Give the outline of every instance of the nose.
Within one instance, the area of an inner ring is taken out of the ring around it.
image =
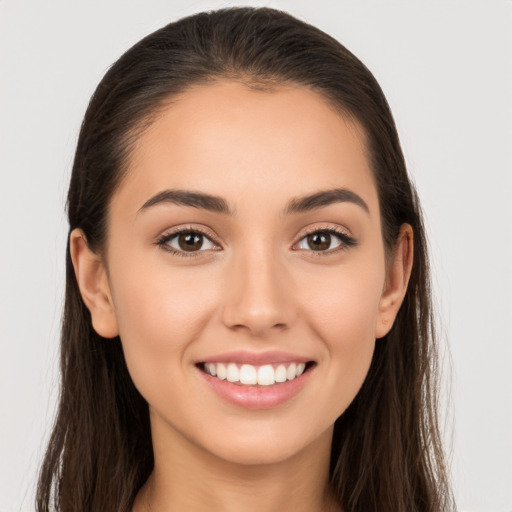
[[[261,250],[237,257],[229,270],[229,275],[226,280],[225,299],[222,315],[223,322],[229,328],[240,332],[245,331],[256,337],[265,337],[278,330],[285,330],[291,327],[295,318],[295,308],[293,302],[293,284],[285,265],[269,251]]]

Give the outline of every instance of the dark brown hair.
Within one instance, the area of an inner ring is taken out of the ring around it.
[[[169,99],[193,85],[224,79],[238,80],[251,87],[270,88],[287,83],[303,85],[323,96],[337,111],[361,123],[367,138],[367,149],[379,195],[383,237],[388,253],[392,251],[402,223],[411,224],[414,234],[414,264],[406,297],[389,335],[378,341],[369,373],[358,395],[335,424],[331,458],[331,483],[344,512],[434,512],[451,510],[451,499],[437,419],[437,358],[425,237],[417,196],[409,179],[392,115],[381,89],[368,69],[345,47],[321,31],[282,12],[270,9],[234,8],[195,15],[170,24],[144,38],[124,54],[108,71],[91,98],[80,132],[68,196],[69,229],[82,228],[90,248],[100,254],[105,244],[107,213],[110,201],[124,174],[133,143]],[[90,315],[81,298],[67,246],[65,303],[61,344],[62,385],[58,413],[40,475],[36,508],[40,511],[129,511],[135,496],[152,471],[153,459],[148,408],[129,376],[119,338],[107,341],[93,331]]]

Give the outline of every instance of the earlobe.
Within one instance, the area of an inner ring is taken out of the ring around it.
[[[393,251],[392,260],[388,267],[385,287],[379,305],[379,312],[377,322],[375,335],[376,339],[381,338],[389,332],[394,322],[405,296],[407,289],[413,265],[413,234],[412,227],[408,224],[402,224],[395,247]]]
[[[79,229],[74,229],[70,235],[70,252],[75,274],[82,298],[90,312],[94,330],[101,336],[107,338],[112,338],[118,335],[118,329],[107,273],[101,258],[89,249],[83,232]]]

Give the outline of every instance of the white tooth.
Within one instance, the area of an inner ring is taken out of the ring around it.
[[[305,369],[305,364],[303,363],[298,363],[296,369],[296,377],[300,376],[304,371]]]
[[[217,377],[221,380],[225,380],[227,375],[227,370],[225,365],[221,363],[218,363],[216,366],[216,371]]]
[[[227,369],[227,375],[226,377],[229,382],[238,382],[240,379],[240,372],[236,364],[234,363],[229,363]]]
[[[207,366],[207,370],[212,376],[216,376],[216,365],[213,363],[208,363]]]
[[[285,366],[284,365],[280,365],[276,368],[275,373],[275,382],[281,383],[286,381],[287,379],[287,371]]]
[[[258,384],[265,386],[272,385],[275,383],[274,370],[271,365],[265,365],[258,368]]]
[[[295,363],[291,363],[287,370],[287,378],[288,380],[292,380],[295,378],[296,374],[296,365]]]
[[[243,364],[240,369],[239,375],[239,379],[241,384],[249,385],[253,385],[257,384],[257,374],[256,369],[254,366],[247,364]]]

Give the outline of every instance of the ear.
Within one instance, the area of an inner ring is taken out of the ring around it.
[[[388,265],[385,287],[379,305],[379,312],[376,326],[375,339],[381,338],[387,334],[391,328],[405,296],[413,264],[413,234],[412,227],[408,224],[402,224],[392,256],[392,260]]]
[[[107,338],[113,338],[119,334],[107,273],[101,258],[90,250],[87,244],[85,236],[81,229],[74,229],[70,235],[70,253],[79,289],[84,302],[90,312],[94,330],[101,336]]]

